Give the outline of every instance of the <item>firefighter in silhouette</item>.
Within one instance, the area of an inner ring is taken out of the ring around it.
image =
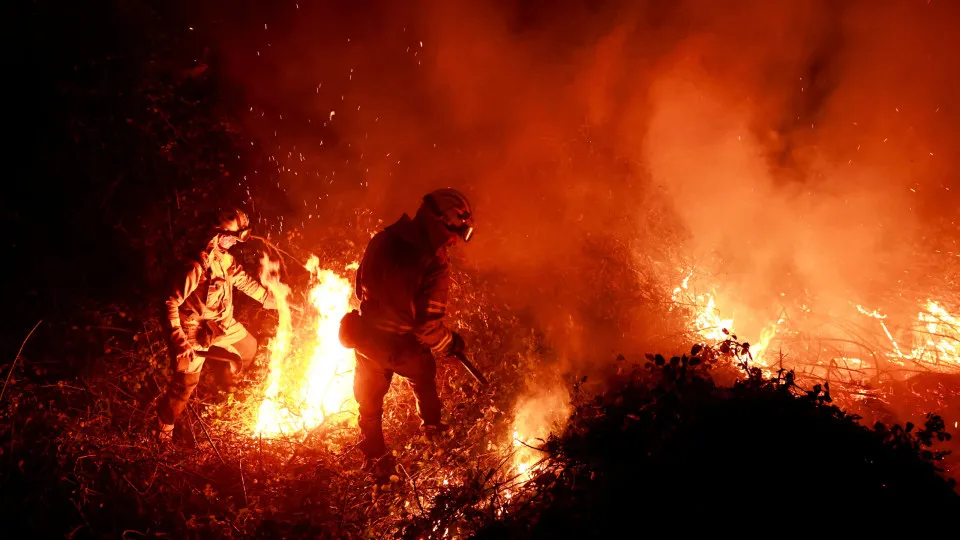
[[[228,392],[235,391],[236,376],[251,363],[257,350],[257,340],[234,317],[233,295],[235,287],[269,309],[275,309],[273,297],[258,281],[247,274],[228,252],[237,242],[245,242],[251,234],[251,224],[247,214],[238,208],[217,212],[208,235],[209,240],[203,249],[189,260],[181,272],[177,273],[166,297],[166,316],[172,352],[174,373],[165,395],[161,398],[158,410],[160,425],[159,433],[161,441],[172,440],[174,427],[198,383],[205,360],[198,352],[228,352],[227,357],[239,357],[239,361],[219,365],[216,371],[221,384]]]
[[[393,375],[397,374],[409,380],[415,395],[424,435],[431,439],[448,428],[441,421],[441,407],[435,380],[436,366],[435,357],[444,358],[464,351],[464,339],[444,325],[450,276],[447,249],[460,241],[469,242],[473,233],[473,219],[471,205],[463,194],[453,189],[439,189],[426,195],[413,220],[406,213],[396,222],[376,234],[369,242],[357,272],[355,287],[361,310],[348,314],[341,322],[341,341],[346,347],[355,349],[357,359],[354,383],[354,394],[359,406],[360,447],[365,457],[364,467],[381,480],[393,471],[393,460],[387,452],[382,430],[383,400],[390,387]]]

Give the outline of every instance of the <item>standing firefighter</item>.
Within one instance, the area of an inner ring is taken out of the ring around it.
[[[161,440],[172,440],[174,425],[182,413],[199,381],[204,359],[198,352],[228,352],[239,357],[240,363],[231,362],[228,368],[219,370],[220,382],[229,391],[235,391],[235,376],[251,363],[257,350],[257,341],[234,317],[233,296],[235,287],[260,303],[267,309],[274,309],[273,297],[260,283],[245,273],[228,251],[238,242],[245,242],[251,234],[251,225],[248,217],[241,209],[231,209],[217,213],[206,247],[187,264],[183,272],[177,275],[166,299],[166,311],[173,355],[174,372],[172,380],[158,407]]]
[[[464,344],[462,337],[443,326],[450,280],[447,248],[456,244],[458,240],[469,241],[474,230],[471,206],[463,194],[453,189],[441,189],[427,194],[413,219],[404,214],[398,221],[376,234],[369,243],[357,272],[356,289],[361,311],[348,314],[341,323],[341,340],[345,346],[356,349],[357,362],[354,383],[354,393],[359,405],[359,426],[362,438],[360,445],[366,459],[364,467],[381,479],[392,469],[392,460],[387,453],[382,429],[383,401],[395,373],[409,380],[414,391],[424,434],[429,438],[448,429],[441,421],[441,404],[437,393],[435,356],[445,358],[463,352]]]

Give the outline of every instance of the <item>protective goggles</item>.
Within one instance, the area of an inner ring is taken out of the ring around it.
[[[224,235],[231,236],[235,238],[241,242],[245,242],[250,236],[252,232],[252,227],[248,226],[248,227],[243,228],[236,231],[231,231],[222,229],[218,229],[218,233]]]
[[[428,196],[424,198],[433,213],[441,219],[447,229],[461,237],[465,242],[469,242],[472,237],[475,228],[470,224],[471,216],[469,212],[458,213],[457,218],[462,221],[458,225],[447,222],[446,217],[432,196]]]
[[[472,237],[474,230],[474,228],[466,223],[464,223],[457,227],[455,227],[447,224],[447,228],[453,232],[459,235],[465,242],[469,242]]]

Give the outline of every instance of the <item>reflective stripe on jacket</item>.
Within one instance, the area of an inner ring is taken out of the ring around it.
[[[398,221],[376,234],[369,243],[357,272],[356,291],[361,304],[360,308],[364,321],[375,329],[394,334],[413,334],[421,344],[435,353],[443,352],[452,342],[452,333],[443,325],[450,281],[449,265],[445,248],[432,249],[425,232],[405,214]]]

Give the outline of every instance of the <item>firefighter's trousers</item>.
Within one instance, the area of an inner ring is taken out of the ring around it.
[[[378,354],[365,351],[361,348],[356,350],[356,367],[354,383],[354,394],[359,406],[359,417],[358,422],[362,437],[360,447],[366,457],[372,459],[379,458],[387,452],[382,429],[383,401],[389,389],[395,373],[409,380],[416,398],[418,412],[424,426],[439,426],[441,418],[441,405],[435,381],[436,363],[430,351],[420,346],[411,336],[409,340],[402,340],[401,344],[395,347],[387,359]]]
[[[204,357],[196,356],[193,362],[174,366],[174,373],[166,392],[158,406],[158,414],[163,424],[174,424],[181,415],[200,380],[200,375],[205,363]],[[210,350],[222,349],[241,356],[243,371],[253,362],[257,349],[257,341],[238,321],[231,319],[223,324],[224,334],[216,338],[210,346]],[[224,362],[212,361],[212,371],[221,387],[230,387],[234,382],[235,375]],[[185,326],[184,330],[191,345],[197,350],[202,350],[196,340],[196,330]]]

